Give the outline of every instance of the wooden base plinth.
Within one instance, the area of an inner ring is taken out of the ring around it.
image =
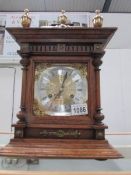
[[[9,144],[4,147],[0,149],[0,154],[1,156],[5,156],[28,157],[47,158],[71,158],[90,159],[97,159],[101,160],[110,159],[122,158],[123,156],[119,153],[111,146],[109,144],[106,140],[77,140],[73,139],[69,140],[63,139],[12,139]]]

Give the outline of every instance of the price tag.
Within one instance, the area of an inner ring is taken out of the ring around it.
[[[83,104],[77,104],[71,105],[71,109],[72,115],[83,115],[88,113],[87,106],[87,104],[85,103]]]

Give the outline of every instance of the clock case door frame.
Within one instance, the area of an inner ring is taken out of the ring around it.
[[[58,62],[57,59],[58,57],[48,57],[50,56],[46,57],[46,56],[44,57],[37,57],[37,58],[35,57],[30,60],[32,60],[31,63],[31,67],[32,67],[30,71],[31,71],[30,75],[32,75],[32,81],[29,81],[30,85],[31,88],[29,88],[33,90],[29,91],[31,99],[30,100],[29,104],[31,105],[30,109],[34,108],[33,107],[33,102],[32,104],[34,97],[34,85],[35,69],[35,65],[38,64],[44,63],[46,64],[62,64],[60,65],[65,64],[66,65],[74,64],[74,62],[72,62],[72,57],[65,57],[61,58]],[[37,120],[38,117],[38,123],[40,119],[40,123],[44,123],[45,120],[50,120],[51,118],[51,120],[55,118],[56,121],[58,118],[58,122],[57,120],[58,124],[61,119],[63,119],[61,120],[68,119],[66,120],[73,118],[73,120],[75,123],[74,118],[79,118],[83,119],[84,117],[89,123],[89,120],[91,120],[94,118],[91,116],[91,112],[90,107],[87,108],[89,108],[88,112],[89,111],[87,115],[75,116],[50,116],[46,115],[42,116],[37,116],[33,115],[32,109],[31,111],[28,112],[30,112],[29,116],[32,116],[29,118],[29,122],[32,123],[33,123],[33,120],[36,124]],[[81,63],[78,56],[78,59],[77,57],[73,57],[74,58],[78,61],[75,62],[75,64],[81,64],[85,65],[85,64],[87,65],[87,72],[91,72],[89,71],[90,67],[89,59],[85,58],[88,60],[84,63]],[[87,91],[88,97],[88,105],[87,103],[88,107],[90,103],[90,90],[88,86],[91,84],[89,82],[89,85],[87,85],[87,90],[89,89],[88,93]],[[89,81],[90,77],[90,73],[86,73],[88,74],[87,77],[87,81]],[[70,62],[67,62],[66,59],[70,59]],[[62,62],[62,61],[61,60],[62,60],[66,60]],[[52,60],[50,59],[52,58]],[[46,58],[46,62],[45,60]],[[54,63],[53,62],[54,60]],[[61,125],[61,122],[60,123]]]
[[[43,137],[39,134],[35,133],[43,133],[42,132],[44,128],[44,132],[58,132],[63,130],[64,128],[64,132],[68,132],[70,129],[70,132],[74,132],[74,133],[78,131],[80,136],[77,136],[79,138],[94,138],[95,136],[95,131],[93,126],[95,122],[93,117],[95,113],[95,107],[96,109],[95,101],[96,97],[95,90],[95,74],[94,67],[92,64],[92,58],[89,56],[31,56],[30,60],[31,60],[27,75],[27,80],[28,86],[27,84],[26,98],[26,102],[27,116],[26,121],[27,125],[25,134],[26,133],[25,137],[33,137],[33,133],[38,137]],[[87,103],[88,109],[88,113],[87,115],[75,116],[46,116],[48,115],[42,116],[35,116],[33,113],[34,93],[35,65],[40,63],[43,63],[48,64],[46,63],[53,64],[80,64],[87,65],[87,80],[88,84],[87,87],[88,93],[87,91],[88,97],[88,105]],[[67,133],[65,137],[64,135],[63,138],[75,138],[77,137],[72,134],[74,136],[69,136],[67,137]],[[50,135],[50,138],[54,138],[51,134],[47,134]],[[57,136],[55,135],[55,139]]]

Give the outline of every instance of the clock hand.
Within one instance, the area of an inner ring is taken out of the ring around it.
[[[64,76],[63,81],[61,85],[60,89],[56,95],[54,97],[49,107],[50,109],[52,105],[54,100],[59,97],[60,97],[60,96],[64,89],[64,85],[65,81],[67,78],[67,71]]]
[[[60,97],[60,96],[63,91],[62,87],[56,95],[55,95],[50,104],[49,107],[50,109],[52,106],[52,105],[56,98]]]
[[[60,89],[59,91],[55,96],[53,100],[54,100],[61,95],[61,94],[63,90],[64,89]]]
[[[67,79],[67,71],[64,76],[63,81],[62,83],[59,91],[54,98],[54,100],[58,97],[60,96],[64,89],[65,80]]]
[[[67,78],[67,71],[66,73],[63,80],[61,87],[63,90],[65,82],[65,81]],[[60,88],[60,90],[61,90],[61,89]]]

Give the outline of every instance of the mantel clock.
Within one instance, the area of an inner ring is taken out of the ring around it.
[[[7,30],[21,47],[18,53],[22,58],[20,62],[23,67],[22,69],[23,73],[22,81],[21,100],[20,110],[17,115],[18,121],[17,123],[13,124],[14,130],[14,138],[10,140],[9,144],[0,150],[0,155],[7,156],[31,157],[44,158],[76,158],[99,159],[101,160],[113,158],[120,158],[122,157],[108,142],[105,138],[105,130],[108,126],[103,123],[104,116],[101,112],[100,95],[100,66],[102,63],[101,59],[105,53],[104,49],[116,30],[116,28],[87,28],[73,27],[61,28],[54,27],[50,28],[7,28]]]

